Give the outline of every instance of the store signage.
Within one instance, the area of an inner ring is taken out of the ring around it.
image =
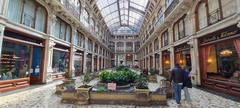
[[[227,38],[235,35],[239,33],[240,33],[240,29],[237,27],[235,26],[237,25],[233,25],[233,26],[228,27],[224,29],[218,31],[210,34],[206,37],[206,36],[200,39],[200,44],[202,44],[214,41],[221,39]]]
[[[175,49],[175,52],[181,52],[179,51],[189,50],[190,49],[190,45],[186,44],[182,44],[184,45],[177,46]]]
[[[108,90],[114,90],[112,91],[116,90],[116,83],[109,83],[107,84]]]

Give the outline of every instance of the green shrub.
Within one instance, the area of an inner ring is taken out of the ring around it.
[[[139,89],[148,89],[148,87],[147,78],[142,76],[139,76],[137,79],[137,84],[136,88]]]
[[[99,77],[100,80],[105,83],[112,83],[110,82],[116,83],[122,85],[122,84],[133,83],[135,82],[138,75],[138,74],[134,72],[129,69],[124,67],[124,69],[122,68],[123,69],[119,69],[116,71],[108,72],[110,71],[104,71],[100,72]]]
[[[156,73],[154,69],[150,69],[149,73],[150,71],[150,75],[155,75]]]
[[[98,87],[96,92],[99,93],[107,92],[107,91],[106,87],[102,86]]]

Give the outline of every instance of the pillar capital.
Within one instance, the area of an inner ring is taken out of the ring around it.
[[[240,28],[240,20],[237,25],[238,28]]]

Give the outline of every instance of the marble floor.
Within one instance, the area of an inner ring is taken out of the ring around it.
[[[30,89],[25,89],[12,93],[4,93],[0,94],[0,108],[139,108],[137,107],[139,106],[125,105],[93,105],[83,106],[67,104],[60,103],[60,98],[54,94],[56,85],[62,83],[62,81],[56,81],[52,83],[39,86],[33,87]],[[192,88],[190,91],[192,102],[191,104],[186,103],[182,100],[182,108],[240,108],[240,103],[222,97],[196,88]],[[147,108],[177,108],[177,106],[174,100],[172,99],[168,99],[168,105],[166,106],[154,106],[146,107]],[[145,108],[145,107],[138,107],[140,108]]]

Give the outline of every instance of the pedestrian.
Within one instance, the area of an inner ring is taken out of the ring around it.
[[[174,91],[176,102],[178,105],[179,107],[181,103],[180,104],[181,98],[181,91],[183,84],[183,78],[184,76],[183,71],[180,67],[179,64],[175,64],[175,67],[171,70],[170,79],[171,83],[173,80],[173,85]]]
[[[190,75],[189,74],[189,70],[186,66],[183,70],[185,70],[182,72],[184,72],[183,87],[182,87],[184,92],[185,100],[186,102],[191,103],[190,95],[189,92],[188,88],[192,88],[192,84]]]

